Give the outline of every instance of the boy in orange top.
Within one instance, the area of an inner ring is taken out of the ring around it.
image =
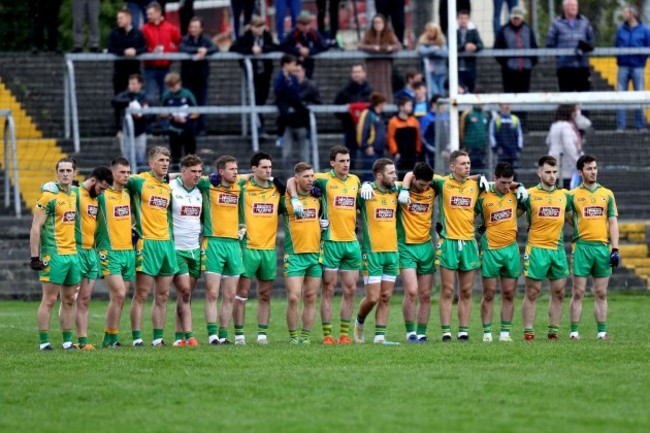
[[[398,171],[405,172],[413,168],[414,164],[419,158],[422,151],[419,121],[412,115],[413,109],[413,103],[411,99],[405,96],[402,96],[397,99],[398,113],[389,121],[388,128],[388,150],[397,162]]]

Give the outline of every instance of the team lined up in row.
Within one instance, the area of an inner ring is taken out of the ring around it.
[[[539,160],[540,184],[528,190],[514,183],[514,169],[507,163],[498,164],[493,185],[484,178],[470,177],[470,159],[463,150],[452,153],[449,176],[437,177],[426,163],[418,163],[400,185],[393,161],[384,158],[374,162],[374,182],[362,184],[349,170],[348,148],[337,146],[330,151],[331,171],[315,174],[309,163],[298,163],[286,186],[272,176],[271,156],[258,151],[251,159],[252,174],[239,176],[236,158],[222,155],[216,162],[217,172],[202,178],[202,161],[192,154],[183,158],[181,174],[168,181],[169,151],[159,146],[149,151],[150,172],[131,176],[129,161],[118,156],[109,168],[97,168],[78,188],[70,186],[75,170],[74,161],[65,159],[57,164],[58,183],[45,184],[34,213],[31,241],[32,268],[40,270],[44,296],[38,314],[41,350],[51,350],[48,333],[51,309],[61,291],[60,321],[64,336],[63,348],[93,349],[87,338],[87,305],[96,278],[101,274],[109,287],[110,299],[106,317],[103,347],[119,347],[118,326],[129,284],[135,277],[136,288],[130,310],[133,346],[143,345],[141,329],[144,304],[155,282],[152,316],[154,346],[162,345],[167,299],[172,280],[178,292],[175,345],[199,345],[192,330],[190,298],[202,270],[206,280],[205,313],[209,344],[228,344],[228,327],[233,319],[236,344],[244,344],[245,305],[252,280],[257,278],[258,320],[257,342],[267,344],[271,288],[277,272],[276,231],[279,213],[284,213],[285,239],[284,273],[288,295],[287,321],[291,343],[308,343],[315,318],[315,302],[322,281],[321,314],[324,344],[349,344],[358,272],[362,269],[366,289],[354,325],[354,341],[364,342],[363,323],[376,304],[375,343],[391,344],[385,337],[390,298],[398,274],[402,276],[405,292],[403,308],[407,342],[426,342],[435,263],[440,264],[442,285],[440,316],[443,342],[451,340],[452,299],[456,273],[459,279],[458,339],[467,341],[474,271],[481,265],[483,278],[482,318],[485,341],[492,341],[492,302],[500,276],[503,296],[500,340],[509,341],[520,261],[517,240],[517,214],[528,213],[529,230],[524,262],[526,293],[523,306],[525,339],[532,340],[536,300],[543,279],[550,278],[552,297],[549,309],[549,338],[557,338],[568,268],[562,236],[566,212],[574,213],[569,223],[574,225],[574,290],[571,306],[571,337],[576,339],[587,276],[593,276],[599,339],[606,337],[606,289],[611,267],[618,264],[616,206],[612,192],[596,183],[597,167],[594,157],[585,156],[577,163],[584,182],[572,192],[556,189],[557,162],[548,155]],[[332,302],[340,270],[343,291],[339,339],[332,336]],[[434,197],[440,197],[439,243],[434,251],[431,236]],[[480,262],[474,228],[475,213],[481,214],[484,228]],[[76,287],[80,284],[76,313],[79,346],[71,343]],[[360,245],[355,232],[358,209],[364,236]],[[300,297],[304,302],[300,335],[298,330]],[[131,237],[132,219],[138,239],[134,249]],[[220,289],[224,295],[217,312],[217,302]]]

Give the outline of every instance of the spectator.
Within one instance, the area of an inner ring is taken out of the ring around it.
[[[100,41],[99,16],[100,10],[100,0],[72,0],[73,30],[73,53],[82,53],[84,44],[84,25],[87,20],[89,31],[88,44],[91,52],[96,53],[100,51],[99,45]]]
[[[337,113],[336,116],[341,122],[341,126],[344,136],[345,145],[349,149],[351,161],[350,168],[353,169],[358,147],[356,136],[356,126],[355,117],[358,121],[361,112],[366,108],[372,92],[372,88],[367,80],[366,70],[364,64],[359,63],[353,65],[351,69],[351,76],[348,82],[337,94],[334,101],[334,105],[349,105],[349,113]],[[360,113],[353,118],[352,113],[356,112]]]
[[[413,109],[413,114],[420,123],[421,119],[425,117],[429,110],[429,104],[427,98],[427,88],[425,84],[421,82],[416,82],[413,86],[414,91],[415,95]]]
[[[500,104],[498,113],[490,120],[489,127],[489,135],[491,150],[496,153],[498,158],[498,162],[509,162],[515,169],[519,168],[518,163],[519,154],[523,147],[523,135],[519,118],[515,115],[511,113],[511,106],[508,104]]]
[[[448,37],[448,0],[439,0],[439,20],[441,29],[444,35]],[[455,15],[457,15],[459,11],[465,10],[471,14],[471,4],[470,0],[457,0],[456,4],[456,8]]]
[[[252,19],[255,8],[256,0],[232,0],[231,5],[233,24],[234,40],[237,40],[240,36],[240,27],[241,29],[240,19],[243,12],[243,23],[244,27],[248,26]]]
[[[509,22],[502,27],[497,34],[494,47],[496,49],[534,49],[538,48],[534,33],[530,27],[524,20],[524,11],[519,7],[515,7],[511,9]],[[538,57],[523,56],[521,57],[495,57],[501,66],[503,90],[506,93],[528,93],[530,90],[532,68],[537,64]],[[521,112],[520,117],[524,127],[526,126],[527,113]]]
[[[286,53],[292,54],[297,58],[299,62],[303,63],[306,70],[307,77],[311,79],[313,75],[314,67],[314,63],[313,56],[327,50],[323,40],[316,30],[311,27],[311,15],[307,12],[301,14],[298,18],[296,27],[284,39],[281,44],[282,50]]]
[[[370,59],[366,60],[366,69],[368,72],[368,80],[375,91],[382,95],[386,95],[387,103],[392,103],[392,67],[393,63],[391,54],[403,48],[392,30],[387,24],[385,17],[381,14],[377,14],[372,19],[371,26],[365,34],[363,39],[358,45],[358,49],[372,54],[383,55]]]
[[[120,57],[131,58],[134,60],[119,60],[114,63],[113,78],[113,90],[114,96],[122,92],[126,89],[134,74],[140,76],[140,61],[133,58],[140,54],[146,53],[146,45],[143,34],[132,25],[132,15],[129,9],[123,8],[117,14],[117,27],[113,29],[109,35],[108,44],[108,52]],[[122,129],[122,116],[116,116],[116,132]]]
[[[559,170],[559,178],[563,180],[561,184],[563,188],[569,189],[572,176],[575,169],[577,160],[582,153],[583,141],[577,126],[574,121],[578,114],[578,107],[573,104],[563,104],[556,109],[555,119],[546,138],[546,143],[549,148],[549,154],[557,159],[560,165]]]
[[[435,169],[436,147],[439,146],[441,151],[448,151],[450,138],[449,133],[450,129],[449,124],[450,122],[449,113],[445,105],[438,106],[438,100],[442,96],[434,93],[429,102],[429,111],[424,117],[420,119],[420,127],[421,139],[426,161]],[[437,127],[439,124],[440,128]]]
[[[290,164],[283,167],[292,167],[293,165],[289,158],[293,156],[293,149],[299,149],[300,155],[299,161],[310,162],[314,160],[310,157],[310,138],[309,134],[310,126],[310,118],[307,106],[315,104],[322,104],[319,90],[315,82],[306,77],[306,71],[303,64],[298,62],[294,71],[298,84],[299,98],[305,109],[300,109],[289,115],[289,119],[283,137],[283,160]]]
[[[133,74],[128,79],[128,89],[114,96],[111,102],[116,112],[116,118],[123,119],[125,108],[143,108],[149,106],[146,96],[142,89],[143,87],[143,77],[139,74]],[[136,169],[147,166],[146,149],[146,126],[151,117],[140,114],[133,114],[133,120],[134,128],[136,163]]]
[[[422,153],[420,126],[418,120],[412,115],[413,109],[413,101],[409,98],[405,96],[401,96],[397,99],[398,113],[389,120],[387,140],[388,150],[396,162],[398,172],[403,174],[412,169],[415,164],[419,159]]]
[[[299,85],[299,94],[302,102],[307,105],[315,104],[316,105],[322,104],[322,102],[319,89],[316,83],[312,80],[306,77],[306,69],[302,63],[298,62],[296,66],[295,72]]]
[[[192,60],[186,60],[181,63],[181,80],[195,97],[198,106],[205,106],[207,103],[208,83],[210,68],[209,63],[205,57],[218,51],[218,49],[211,39],[203,33],[203,23],[200,17],[194,17],[189,21],[188,34],[182,38],[180,49],[181,52],[192,55]],[[199,115],[196,127],[196,133],[201,135],[205,130],[205,115]]]
[[[401,45],[405,46],[404,42],[405,28],[405,0],[375,0],[375,2],[377,13],[383,15],[388,20],[389,20],[397,38]]]
[[[199,115],[176,112],[172,112],[169,127],[169,142],[171,154],[171,163],[175,169],[179,169],[179,164],[182,156],[196,153],[196,145],[195,120]],[[175,72],[167,74],[164,81],[167,89],[162,98],[162,106],[174,108],[185,108],[192,107],[197,105],[194,95],[186,88],[182,86],[181,77]]]
[[[488,137],[489,117],[487,113],[483,110],[482,105],[476,105],[471,108],[464,111],[461,116],[459,129],[461,146],[469,153],[472,169],[482,169],[486,168],[486,153],[488,146]]]
[[[131,12],[133,21],[133,25],[136,29],[140,30],[144,23],[144,18],[146,15],[146,6],[152,1],[148,0],[132,0],[126,2],[126,6]]]
[[[178,12],[180,25],[180,31],[182,36],[188,35],[189,27],[190,23],[195,16],[194,13],[194,0],[182,0],[178,3],[180,8]]]
[[[301,0],[275,0],[275,8],[276,30],[279,41],[283,41],[284,37],[285,24],[285,20],[287,7],[290,7],[291,24],[291,28],[295,28],[297,24],[297,19],[301,11]]]
[[[148,22],[142,28],[147,47],[147,51],[151,53],[161,54],[173,52],[177,52],[181,41],[181,36],[178,28],[166,21],[162,13],[162,6],[157,2],[153,2],[148,5],[146,10]],[[159,101],[161,96],[164,92],[165,86],[165,78],[169,72],[171,61],[169,60],[159,59],[161,60],[150,60],[144,62],[145,91],[150,101]]]
[[[58,34],[59,14],[62,0],[28,0],[29,15],[33,18],[32,29],[32,53],[36,54],[44,48],[45,38],[45,31],[47,34],[47,50],[50,51],[60,53],[58,46]]]
[[[428,22],[425,27],[425,32],[419,37],[417,49],[420,56],[429,58],[427,72],[430,76],[430,94],[445,95],[445,83],[448,78],[448,51],[445,37],[441,30],[440,26],[432,22]]]
[[[624,7],[623,12],[624,23],[617,29],[615,41],[615,47],[632,48],[650,47],[650,29],[639,20],[639,11],[634,7],[629,5]],[[644,70],[648,55],[639,54],[635,55],[625,55],[617,56],[618,73],[617,82],[617,91],[627,91],[629,83],[632,82],[634,91],[640,91],[644,90],[644,82],[645,74]],[[645,117],[642,108],[635,110],[635,129],[643,129],[646,127]],[[624,130],[626,127],[626,110],[619,110],[617,113],[617,130]]]
[[[591,90],[589,60],[586,54],[594,49],[595,38],[592,26],[586,17],[578,12],[578,0],[563,0],[563,14],[553,19],[548,31],[546,44],[547,48],[574,48],[576,55],[562,56],[557,56],[557,73],[559,89],[562,92],[581,91],[587,91]]]
[[[252,63],[253,76],[255,91],[255,103],[259,106],[265,105],[269,95],[271,78],[273,71],[273,61],[269,59],[256,60],[255,56],[272,52],[279,51],[280,47],[274,42],[271,34],[262,18],[258,16],[254,16],[242,37],[235,41],[230,50],[241,54],[253,56]],[[259,122],[257,126],[261,136],[264,134],[263,115],[258,115]]]
[[[414,85],[417,83],[422,83],[423,78],[422,73],[415,69],[411,69],[406,72],[405,77],[406,86],[394,94],[393,99],[395,101],[402,96],[405,96],[409,98],[415,103],[415,94]]]
[[[340,0],[316,0],[317,8],[317,18],[318,30],[322,36],[326,38],[326,45],[330,48],[335,48],[339,47],[336,39],[337,37],[339,22],[339,8]],[[326,32],[325,22],[326,10],[328,8],[329,16],[329,32]],[[327,7],[329,2],[329,8]]]
[[[501,27],[501,14],[504,2],[506,4],[508,9],[508,13],[512,16],[512,9],[518,6],[518,0],[493,0],[493,34],[497,35]]]
[[[374,91],[370,96],[370,106],[362,112],[357,125],[357,141],[360,154],[359,159],[361,162],[362,180],[373,181],[372,166],[375,161],[384,156],[388,144],[386,126],[382,117],[386,101],[386,97]]]
[[[470,28],[470,13],[466,10],[461,10],[458,14],[458,28],[457,33],[458,53],[475,53],[483,49],[483,43],[478,31],[474,26]],[[458,57],[458,77],[460,84],[467,88],[471,94],[474,92],[476,81],[476,57]]]
[[[307,108],[300,98],[301,87],[297,75],[297,60],[293,55],[285,54],[280,61],[281,69],[274,81],[274,89],[278,111],[278,135],[282,137],[282,158],[284,167],[292,166],[290,159],[295,144],[299,147],[301,156],[309,156],[307,140],[309,121],[309,113]]]

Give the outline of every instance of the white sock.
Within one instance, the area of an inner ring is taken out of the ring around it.
[[[443,332],[442,336],[444,337],[446,336],[451,337],[451,332]]]
[[[598,338],[603,338],[607,336],[607,332],[598,332],[597,337]]]
[[[263,340],[267,340],[267,335],[259,334],[261,335],[257,335],[257,341]]]

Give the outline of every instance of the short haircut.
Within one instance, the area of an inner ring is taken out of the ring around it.
[[[429,106],[436,104],[437,106],[437,101],[443,97],[439,94],[433,94],[430,99],[429,102]]]
[[[413,90],[417,90],[423,87],[426,87],[424,83],[422,82],[416,82],[412,85],[413,89]]]
[[[162,13],[162,8],[161,4],[155,1],[150,3],[149,3],[146,8],[146,10],[152,9],[152,8]]]
[[[415,69],[408,69],[405,75],[405,81],[408,82],[408,81],[413,79],[414,78],[418,76],[416,75],[421,75],[423,74],[419,71]]]
[[[555,121],[571,121],[573,114],[575,110],[576,106],[575,104],[560,104],[556,110],[555,115]]]
[[[132,18],[132,14],[131,10],[126,7],[122,7],[118,12],[118,14],[124,14]]]
[[[234,157],[230,155],[223,155],[216,160],[215,165],[217,169],[217,170],[224,169],[228,163],[237,163],[237,159]]]
[[[100,182],[106,182],[109,184],[113,184],[113,177],[112,172],[110,168],[104,166],[100,166],[93,169],[90,174],[88,178],[93,178]]]
[[[335,161],[338,154],[349,155],[349,150],[346,146],[340,145],[335,145],[337,146],[333,146],[330,150],[330,161]]]
[[[111,168],[113,168],[118,165],[121,165],[130,167],[130,162],[125,157],[120,155],[120,156],[115,157],[111,162]]]
[[[185,168],[192,167],[198,165],[202,165],[203,163],[202,161],[197,155],[193,154],[188,154],[182,158],[180,162],[181,166],[181,168]]]
[[[305,171],[314,169],[312,165],[306,162],[298,162],[294,167],[294,174],[298,175],[299,174]]]
[[[413,169],[413,173],[415,180],[423,180],[429,182],[433,179],[434,174],[434,170],[428,163],[424,162],[419,162],[415,164]]]
[[[163,146],[155,146],[149,150],[148,153],[148,160],[150,161],[154,159],[157,155],[161,154],[165,156],[170,157],[170,153],[169,149]]]
[[[171,72],[166,75],[164,79],[165,85],[169,86],[173,86],[181,82],[181,78],[179,74],[175,72]]]
[[[352,65],[350,69],[352,69],[351,70],[357,67],[361,67],[364,71],[366,71],[366,67],[364,63],[357,62],[353,64]]]
[[[75,159],[67,157],[63,157],[65,158],[62,158],[57,161],[55,169],[58,171],[60,163],[71,163],[74,171],[75,169],[75,172],[77,168],[77,164]]]
[[[455,150],[457,151],[453,151],[450,156],[450,162],[453,163],[455,162],[457,158],[461,156],[465,156],[469,157],[469,153],[463,150]]]
[[[470,11],[466,9],[464,9],[459,11],[458,10],[457,16],[464,15],[470,16]]]
[[[515,173],[514,169],[511,163],[506,161],[502,161],[497,164],[494,171],[495,178],[507,178],[514,177]]]
[[[544,166],[545,164],[553,167],[557,166],[557,161],[555,157],[549,155],[545,155],[538,160],[538,167],[540,168]]]
[[[201,17],[197,16],[193,16],[189,22],[190,23],[194,22],[198,22],[201,26],[202,27],[204,26],[203,19]]]
[[[372,166],[372,170],[373,174],[383,173],[385,169],[388,165],[394,165],[395,163],[391,159],[385,158],[379,158],[374,162]]]
[[[265,152],[257,152],[252,155],[250,162],[251,167],[255,167],[259,165],[262,160],[267,160],[272,161],[272,159],[271,155]]]
[[[144,80],[141,74],[130,74],[128,78],[130,82],[130,80],[137,80],[140,84],[144,84]]]
[[[581,155],[577,161],[576,166],[576,167],[578,171],[583,171],[584,165],[589,163],[596,162],[596,158],[594,156],[590,155],[582,155],[582,157]]]
[[[408,96],[404,95],[400,95],[397,99],[396,104],[398,107],[402,107],[406,104],[414,101]]]
[[[372,92],[369,98],[369,100],[370,106],[375,107],[379,106],[381,104],[386,102],[387,98],[383,95],[377,92]]]
[[[280,62],[280,66],[282,67],[286,64],[297,62],[297,58],[294,55],[290,54],[285,54],[281,57]]]

